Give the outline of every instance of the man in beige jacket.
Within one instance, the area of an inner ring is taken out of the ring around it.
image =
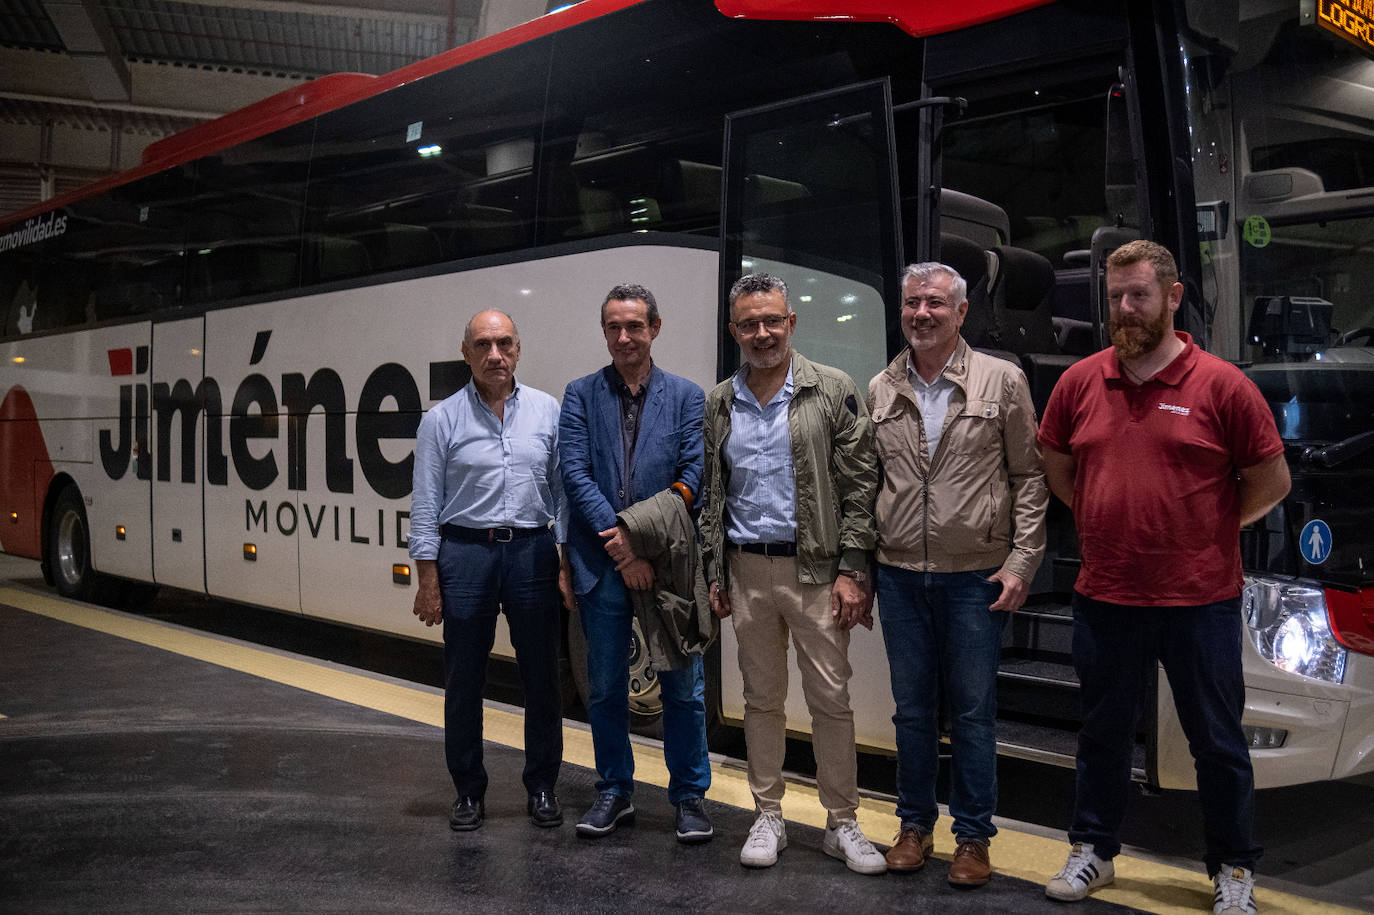
[[[949,711],[953,760],[948,801],[958,848],[947,879],[957,887],[986,885],[991,875],[989,843],[996,831],[996,675],[1006,614],[1021,608],[1044,552],[1048,492],[1036,438],[1034,409],[1024,373],[1012,362],[971,350],[959,332],[968,308],[965,280],[954,270],[936,262],[908,266],[904,276],[900,322],[909,345],[869,384],[869,404],[883,475],[875,509],[878,531],[876,592],[895,701],[899,834],[886,859],[891,871],[920,870],[933,847],[932,832],[936,820],[940,695],[943,690]]]

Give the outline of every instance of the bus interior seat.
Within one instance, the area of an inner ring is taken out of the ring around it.
[[[1082,266],[1077,252],[1073,252],[1074,257],[1066,256],[1065,260],[1070,266],[1055,271],[1055,285],[1052,296],[1052,321],[1060,352],[1080,356],[1089,355],[1098,349],[1094,336],[1092,314],[1091,270],[1087,263],[1090,258],[1088,251],[1082,250]]]
[[[660,163],[660,182],[658,198],[664,221],[674,227],[692,228],[698,225],[714,225],[718,219],[721,194],[722,170],[720,166],[669,157]]]
[[[452,229],[447,247],[450,257],[454,258],[510,249],[529,244],[529,221],[513,209],[465,202],[455,207],[450,222]]]
[[[652,183],[647,172],[651,170],[647,148],[643,144],[629,147],[596,152],[573,159],[570,164],[575,186],[580,224],[577,234],[588,237],[631,230],[630,200]]]
[[[425,226],[394,223],[384,223],[354,237],[365,247],[365,256],[371,263],[372,270],[390,270],[433,263],[442,259],[442,250],[438,238]]]
[[[991,292],[997,344],[1002,349],[1015,353],[1028,381],[1037,414],[1042,412],[1056,382],[1077,357],[1061,355],[1054,333],[1052,309],[1056,280],[1056,274],[1051,262],[1040,254],[1019,247],[1005,246],[994,250],[998,267]]]
[[[312,248],[314,263],[314,278],[321,282],[345,278],[368,272],[372,267],[366,246],[356,239],[329,236],[315,238]]]
[[[744,177],[745,199],[745,206],[748,211],[753,212],[760,208],[774,208],[811,197],[811,191],[802,183],[755,173]]]
[[[289,248],[265,242],[261,243],[220,245],[193,259],[191,266],[191,287],[196,298],[202,301],[218,301],[261,292],[290,288],[298,283],[299,258],[295,246]]]
[[[961,332],[969,344],[975,348],[996,347],[989,334],[992,328],[992,308],[989,293],[990,273],[993,266],[992,255],[976,242],[962,236],[942,232],[940,244],[940,261],[957,271],[967,283],[968,309]]]
[[[1010,240],[1010,219],[1005,209],[989,201],[958,191],[942,187],[940,194],[940,222],[942,235],[955,235],[974,241],[987,250]]]
[[[1000,347],[1018,354],[1051,353],[1058,349],[1053,330],[1051,306],[1056,277],[1051,261],[1033,251],[1011,245],[991,249],[998,267],[989,291],[992,304],[994,338]]]

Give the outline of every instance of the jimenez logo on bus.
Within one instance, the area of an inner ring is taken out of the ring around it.
[[[352,445],[358,469],[370,490],[387,499],[400,499],[412,492],[413,444],[423,409],[417,384],[409,371],[398,363],[385,363],[372,369],[351,407],[340,374],[329,368],[318,369],[307,379],[303,372],[280,375],[280,388],[264,374],[252,373],[240,380],[226,413],[218,380],[207,376],[194,386],[185,378],[170,384],[123,383],[119,387],[119,416],[113,426],[98,429],[100,461],[110,480],[121,480],[131,471],[141,480],[172,481],[172,430],[180,431],[179,482],[196,483],[197,421],[205,416],[205,482],[212,486],[227,486],[231,461],[236,478],[250,490],[261,491],[276,483],[285,468],[287,489],[308,491],[311,471],[307,461],[310,434],[324,434],[324,483],[330,493],[351,494],[355,492],[355,460],[349,457],[347,413],[356,413]],[[272,510],[264,500],[248,499],[245,508],[246,527],[265,530],[271,517],[280,533],[290,536],[300,522],[294,502],[284,502]],[[146,373],[149,360],[147,347],[108,351],[111,373],[115,377]],[[339,506],[301,505],[312,537],[332,528],[336,540],[341,537]],[[371,529],[350,506],[344,524],[353,543],[369,542],[358,533],[360,521]],[[397,462],[387,458],[382,446],[387,440],[407,440],[412,446]],[[394,545],[405,547],[402,525],[409,512],[396,512]],[[151,419],[156,435],[156,469],[147,446]],[[385,541],[380,510],[377,530],[379,546]],[[430,369],[443,368],[451,369],[453,363],[435,363]]]

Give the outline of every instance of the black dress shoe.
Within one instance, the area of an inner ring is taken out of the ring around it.
[[[535,826],[547,828],[559,826],[564,821],[558,797],[551,791],[544,790],[530,795],[528,799],[527,810],[531,821]]]
[[[465,796],[460,796],[453,804],[450,817],[450,828],[456,831],[468,831],[475,830],[481,826],[484,818],[484,803],[482,799]]]

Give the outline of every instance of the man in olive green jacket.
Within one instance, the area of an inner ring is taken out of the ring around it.
[[[958,887],[984,886],[991,878],[990,842],[996,831],[996,679],[1004,620],[1023,604],[1045,549],[1048,490],[1037,443],[1034,410],[1026,379],[1018,365],[971,349],[959,333],[968,306],[965,282],[955,270],[935,262],[908,266],[902,287],[901,326],[909,345],[869,384],[869,397],[883,477],[876,505],[879,539],[876,572],[878,604],[896,708],[899,834],[886,858],[890,869],[898,872],[919,870],[930,853],[937,814],[935,784],[938,771],[940,697],[943,692],[951,728],[952,767],[949,806],[958,847],[947,880]]]
[[[855,818],[858,801],[853,714],[849,702],[849,631],[857,622],[872,627],[868,562],[875,540],[873,501],[878,484],[871,424],[853,381],[840,370],[810,362],[790,348],[797,315],[790,310],[784,281],[766,274],[750,274],[738,281],[730,292],[731,329],[746,365],[707,395],[704,426],[706,500],[700,520],[705,570],[713,612],[733,621],[744,688],[748,776],[758,815],[739,858],[746,867],[770,867],[787,843],[782,813],[789,631],[795,644],[812,726],[819,797],[828,814],[823,850],[860,874],[884,873],[887,864],[860,831]]]

